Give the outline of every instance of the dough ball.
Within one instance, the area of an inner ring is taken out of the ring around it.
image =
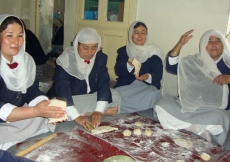
[[[200,158],[201,156],[201,159],[205,161],[209,161],[211,159],[210,155],[209,155],[206,153],[201,153]]]
[[[175,139],[174,142],[178,145],[182,147],[189,148],[193,147],[193,143],[191,141],[184,139]]]
[[[126,136],[131,136],[132,132],[131,131],[126,129],[126,130],[123,131],[123,135]]]
[[[135,135],[141,135],[142,133],[141,129],[137,128],[138,129],[134,129],[134,131],[133,131]]]
[[[151,136],[153,132],[151,132],[153,131],[149,129],[145,129],[145,135],[147,136]]]
[[[143,125],[142,122],[141,122],[137,121],[139,122],[135,122],[135,124],[137,127],[141,127]]]
[[[178,160],[175,162],[185,162],[185,160]]]

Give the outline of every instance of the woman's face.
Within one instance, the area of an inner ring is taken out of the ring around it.
[[[135,27],[133,31],[132,38],[133,42],[137,45],[143,45],[145,43],[147,35],[147,29],[143,26],[142,25],[138,26],[136,29]]]
[[[1,53],[7,60],[11,62],[13,57],[14,56],[18,54],[24,41],[23,32],[22,26],[17,23],[12,23],[14,24],[9,24],[6,29],[2,31],[1,35],[0,33],[1,43]]]
[[[86,44],[80,43],[78,46],[78,52],[81,58],[85,60],[91,60],[92,58],[95,54],[97,50],[98,46],[97,42],[96,44]]]
[[[214,61],[218,60],[221,55],[222,55],[223,49],[224,47],[222,42],[221,39],[215,36],[210,36],[209,39],[209,41],[206,47],[206,49],[209,54]]]

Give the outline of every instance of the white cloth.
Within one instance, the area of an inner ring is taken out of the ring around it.
[[[0,57],[1,58],[0,63],[0,74],[4,81],[5,81],[7,88],[13,91],[21,91],[22,93],[26,93],[27,88],[31,86],[34,82],[36,74],[36,66],[32,57],[26,52],[25,51],[25,40],[18,54],[14,56],[13,57],[13,62],[17,62],[18,64],[18,66],[14,69],[10,69],[8,65],[5,63],[10,63],[5,60],[7,59],[3,59],[3,56]],[[0,15],[0,24],[8,17],[13,15],[2,14],[4,15]],[[25,32],[23,28],[24,37],[25,39]],[[13,42],[11,45],[13,46]]]
[[[211,57],[206,49],[206,47],[209,41],[209,36],[215,36],[221,39],[224,47],[222,55],[225,63],[230,68],[230,45],[228,41],[225,37],[220,31],[214,30],[208,30],[202,35],[200,42],[200,53],[181,58],[180,58],[178,66],[178,77],[179,95],[182,106],[182,112],[192,112],[201,107],[204,108],[204,107],[208,108],[213,107],[223,109],[227,108],[228,100],[228,87],[226,84],[222,86],[217,84],[213,84],[213,80],[222,73],[219,71],[215,62]]]
[[[73,47],[69,47],[65,49],[63,53],[57,58],[57,64],[61,66],[67,73],[81,80],[83,80],[87,78],[94,64],[95,58],[98,51],[100,50],[101,46],[101,38],[95,29],[89,28],[84,28],[80,30],[76,36],[73,43]],[[97,46],[97,50],[95,54],[92,59],[91,59],[89,64],[84,63],[82,60],[82,59],[78,53],[78,43],[91,44],[98,44]]]
[[[129,44],[126,45],[126,47],[127,53],[130,58],[134,58],[140,62],[141,63],[145,62],[145,61],[153,55],[156,55],[162,59],[164,55],[161,49],[155,45],[151,44],[148,44],[148,37],[147,35],[146,42],[145,41],[144,45],[136,45],[133,41],[132,36],[134,28],[134,27],[138,22],[142,22],[140,21],[135,21],[135,22],[131,24],[129,31]]]
[[[220,31],[214,30],[208,30],[202,35],[200,42],[200,53],[194,55],[190,55],[179,59],[178,70],[178,75],[173,75],[169,73],[165,70],[165,63],[164,65],[163,80],[162,97],[169,96],[175,97],[179,94],[183,112],[191,112],[195,111],[198,107],[217,107],[221,109],[225,109],[228,103],[228,86],[226,85],[222,86],[212,83],[215,77],[221,74],[216,65],[219,60],[215,61],[212,59],[206,49],[210,36],[215,36],[221,39],[224,47],[222,55],[224,63],[230,68],[230,45],[228,41],[225,37]],[[179,57],[173,58],[169,57],[169,63],[172,65],[176,64]]]
[[[189,127],[194,124],[186,122],[185,122],[176,118],[168,113],[168,112],[161,108],[160,106],[156,105],[155,108],[158,115],[158,118],[161,124],[164,129],[177,130],[189,128]],[[195,124],[196,127],[198,131],[197,134],[199,135],[205,132],[206,131],[210,132],[213,135],[217,135],[222,133],[223,131],[223,127],[220,125],[203,125]]]

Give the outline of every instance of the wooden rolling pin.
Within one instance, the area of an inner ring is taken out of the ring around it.
[[[39,141],[25,149],[16,154],[16,156],[23,156],[27,154],[37,148],[51,140],[57,136],[57,134],[55,133]]]

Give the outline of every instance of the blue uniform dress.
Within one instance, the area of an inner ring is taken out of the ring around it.
[[[153,55],[144,62],[142,63],[139,75],[140,76],[147,73],[151,75],[152,78],[151,83],[149,83],[145,81],[142,82],[137,80],[136,79],[133,73],[135,69],[133,69],[130,73],[127,68],[127,63],[129,58],[126,51],[126,46],[125,46],[118,49],[118,55],[116,61],[115,68],[115,72],[118,77],[117,80],[117,84],[116,82],[115,88],[120,91],[122,99],[121,104],[121,113],[127,113],[145,110],[153,107],[156,101],[160,99],[161,97],[161,93],[160,91],[162,75],[163,67],[161,59],[157,56]]]
[[[25,159],[27,158],[15,156],[11,154],[6,151],[0,150],[0,161],[3,162],[34,162],[33,160]]]
[[[217,108],[201,108],[197,109],[193,112],[186,112],[182,113],[181,108],[181,104],[178,97],[174,98],[170,97],[162,97],[156,104],[155,111],[158,106],[165,111],[170,115],[177,119],[178,119],[183,122],[195,124],[204,126],[213,125],[218,125],[222,126],[223,130],[224,131],[220,134],[216,135],[211,134],[211,137],[213,141],[227,148],[230,148],[230,139],[228,139],[229,134],[230,122],[230,105],[228,101],[228,105],[225,110],[224,110]],[[230,75],[230,70],[226,65],[223,60],[222,58],[216,65],[219,70],[222,74]],[[173,74],[177,74],[177,72],[178,64],[172,65],[170,65],[168,61],[169,57],[167,57],[166,64],[166,70],[171,73]],[[168,121],[170,119],[163,119],[164,117],[162,116],[162,120]],[[159,118],[159,114],[157,114],[158,116]],[[169,125],[171,124],[167,122]],[[179,126],[178,129],[180,129]],[[228,87],[230,86],[229,84]],[[229,102],[229,97],[228,100]]]
[[[0,119],[0,149],[6,149],[12,145],[16,143],[24,140],[35,135],[49,131],[49,129],[54,130],[55,126],[51,124],[47,124],[48,120],[46,118],[36,117],[37,118],[26,119],[18,121],[6,123],[3,119]],[[43,100],[47,100],[48,98],[39,89],[38,81],[36,80],[33,85],[28,88],[27,87],[27,92],[24,94],[20,92],[18,92],[12,91],[7,88],[3,78],[0,77],[0,110],[6,103],[11,104],[16,106],[21,107],[24,105],[34,106],[39,102]],[[8,145],[7,144],[7,143],[12,143]]]
[[[120,107],[120,94],[116,90],[112,90],[112,95],[111,92],[109,82],[110,79],[106,65],[107,61],[107,55],[99,51],[96,56],[94,64],[88,78],[89,82],[90,92],[87,92],[87,84],[86,80],[81,80],[71,75],[67,72],[60,66],[58,65],[56,68],[53,85],[49,91],[47,92],[47,96],[51,98],[55,97],[62,98],[66,99],[68,106],[75,106],[80,114],[82,115],[88,112],[94,112],[96,105],[97,101],[106,101],[109,103],[107,108],[110,107]]]

